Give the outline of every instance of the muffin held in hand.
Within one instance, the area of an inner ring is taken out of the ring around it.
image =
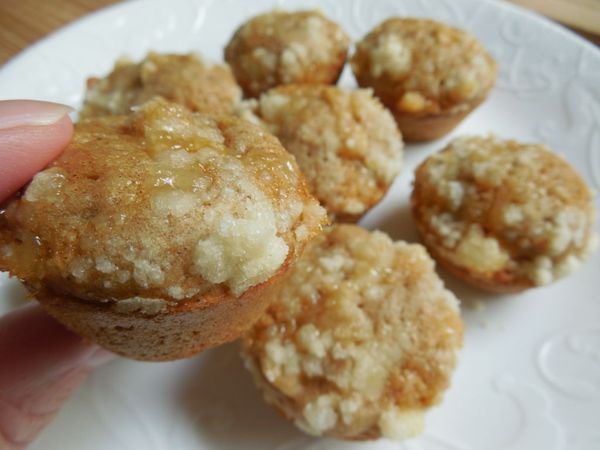
[[[275,88],[262,95],[258,101],[244,102],[242,115],[250,120],[258,120],[279,138],[285,148],[294,155],[308,183],[310,190],[327,210],[331,219],[342,222],[355,222],[373,206],[381,200],[400,171],[403,145],[402,138],[391,115],[372,95],[371,91],[366,89],[352,90],[322,85],[291,85]]]
[[[572,272],[592,251],[597,241],[593,226],[593,209],[591,192],[577,172],[565,160],[540,144],[524,144],[510,140],[503,140],[491,137],[464,137],[454,140],[442,151],[430,157],[416,169],[412,205],[416,222],[425,244],[436,259],[452,273],[479,287],[495,292],[513,292],[549,283]]]
[[[80,118],[107,115],[129,114],[132,107],[140,105],[156,96],[160,96],[167,100],[178,103],[195,112],[213,113],[218,114],[231,112],[232,108],[241,99],[241,91],[229,67],[223,64],[210,64],[202,60],[198,55],[162,54],[151,52],[139,63],[123,60],[117,62],[112,72],[104,78],[92,78],[88,80],[88,87]]]
[[[247,97],[255,97],[272,87],[283,84],[301,83],[324,84],[335,84],[343,68],[346,58],[350,40],[340,26],[328,19],[319,11],[306,11],[290,12],[277,10],[254,17],[239,27],[225,49],[225,59],[230,64],[237,80]]]
[[[290,276],[274,303],[242,339],[242,355],[265,399],[306,433],[353,440],[375,439],[381,436],[393,439],[404,439],[422,432],[425,411],[440,400],[449,383],[462,342],[462,326],[457,298],[446,289],[434,270],[434,263],[421,245],[393,242],[382,232],[370,232],[352,225],[336,225],[310,243],[292,270]]]
[[[263,311],[271,300],[271,291],[325,220],[325,211],[311,197],[293,157],[282,148],[277,139],[248,122],[228,116],[221,117],[192,113],[177,105],[155,99],[128,116],[107,116],[84,120],[77,124],[72,142],[55,162],[35,176],[24,192],[4,205],[0,217],[0,268],[21,279],[48,312],[72,330],[114,352],[134,359],[163,360],[189,356],[203,349],[237,338]]]
[[[383,22],[358,42],[352,60],[352,69],[360,86],[373,88],[376,95],[393,113],[406,141],[425,141],[438,138],[449,132],[485,99],[495,83],[497,69],[494,61],[473,35],[428,19],[392,18]]]

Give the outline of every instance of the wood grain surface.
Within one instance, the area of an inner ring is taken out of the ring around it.
[[[118,0],[0,0],[0,65],[4,64],[10,58],[48,34],[86,14],[118,2]]]
[[[567,25],[581,30],[596,36],[596,43],[600,42],[598,39],[600,34],[600,0],[512,0],[512,2],[535,10],[538,12]]]
[[[19,52],[55,30],[82,16],[104,7],[118,2],[118,0],[0,0],[0,66]],[[586,38],[600,45],[600,0],[511,0],[515,3],[532,8],[555,19],[560,20],[572,27],[579,27],[576,31]]]

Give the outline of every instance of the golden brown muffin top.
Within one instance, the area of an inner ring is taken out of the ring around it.
[[[274,88],[262,95],[257,102],[250,102],[250,109],[269,130],[278,137],[286,149],[294,155],[307,181],[311,191],[328,211],[332,219],[359,217],[380,200],[400,171],[403,145],[401,136],[391,115],[372,95],[371,91],[364,89],[352,90],[323,85],[291,85]]]
[[[496,64],[474,36],[462,30],[428,19],[402,18],[390,18],[377,26],[356,44],[356,51],[352,58],[352,67],[359,84],[364,87],[371,87],[387,106],[396,111],[411,114],[436,114],[442,112],[458,112],[484,97],[494,84],[496,76]]]
[[[352,225],[335,225],[313,240],[295,266],[279,297],[243,339],[243,356],[260,369],[268,401],[270,392],[286,397],[288,406],[283,412],[294,419],[297,425],[312,434],[324,434],[347,438],[378,435],[399,438],[420,433],[423,410],[439,401],[455,364],[457,351],[462,343],[462,324],[458,311],[458,302],[434,272],[434,263],[421,245],[393,242],[382,232],[371,232]]]
[[[442,151],[429,157],[417,170],[412,201],[417,220],[425,231],[425,241],[439,250],[443,257],[455,265],[471,271],[491,275],[501,273],[511,280],[528,282],[535,285],[545,284],[572,271],[589,253],[593,244],[593,213],[591,192],[579,175],[567,161],[540,144],[526,144],[489,136],[485,137],[462,137],[454,140]]]
[[[80,114],[80,118],[112,114],[128,114],[132,107],[142,104],[156,96],[160,96],[170,101],[181,104],[192,111],[218,114],[229,113],[241,97],[241,91],[227,64],[210,64],[204,61],[196,54],[162,54],[151,52],[140,62],[136,64],[128,60],[121,60],[117,62],[112,72],[104,78],[93,78],[89,80],[84,105]]]
[[[0,268],[38,288],[43,287],[89,300],[162,299],[169,301],[191,299],[213,289],[228,289],[237,297],[250,287],[268,280],[286,260],[293,261],[307,240],[317,233],[325,217],[324,211],[309,194],[295,161],[281,146],[276,138],[247,122],[230,116],[212,116],[189,112],[182,107],[162,100],[155,100],[144,105],[131,116],[108,116],[84,120],[77,124],[73,140],[56,161],[35,176],[22,195],[3,206],[0,216]]]
[[[318,83],[335,83],[344,64],[350,40],[338,24],[326,18],[319,10],[312,10],[291,12],[280,10],[275,10],[254,17],[240,26],[225,49],[225,59],[231,66],[239,82],[247,96],[256,96],[272,87],[282,84],[307,82]]]

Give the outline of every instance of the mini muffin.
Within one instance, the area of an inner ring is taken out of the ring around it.
[[[255,97],[272,87],[283,84],[302,83],[312,83],[335,84],[343,68],[347,54],[350,39],[338,25],[327,18],[319,11],[308,11],[288,12],[280,10],[274,11],[256,16],[240,26],[232,37],[225,50],[225,59],[230,64],[237,80],[247,97]]]
[[[486,98],[496,79],[496,64],[475,37],[464,31],[427,19],[401,18],[390,18],[379,25],[357,43],[352,60],[352,69],[360,86],[373,88],[376,96],[391,110],[406,141],[427,141],[443,136],[451,130]]]
[[[236,338],[260,315],[272,298],[271,291],[325,219],[325,211],[311,197],[295,162],[274,137],[245,121],[229,116],[218,117],[189,112],[182,107],[159,99],[147,103],[130,116],[106,116],[84,120],[77,125],[73,139],[62,155],[45,170],[37,174],[24,192],[3,206],[0,216],[0,268],[20,278],[48,312],[74,331],[112,351],[131,358],[147,360],[165,360],[189,356],[205,348]]]
[[[308,245],[277,298],[242,340],[242,356],[267,401],[307,433],[351,440],[375,439],[381,436],[393,439],[404,439],[422,432],[425,410],[440,401],[450,379],[462,341],[463,328],[457,300],[444,286],[434,270],[434,263],[421,245],[393,242],[382,232],[370,232],[353,225],[335,225]]]
[[[233,107],[241,98],[241,91],[227,64],[210,64],[202,60],[198,55],[160,54],[151,52],[139,63],[134,63],[128,60],[119,60],[112,71],[106,78],[92,78],[88,80],[88,87],[80,118],[107,115],[129,114],[132,107],[142,104],[156,96],[160,96],[170,101],[178,103],[192,111],[219,114],[231,112]]]
[[[527,144],[490,137],[464,137],[454,140],[442,151],[430,157],[417,168],[412,196],[412,207],[416,222],[425,244],[436,259],[452,273],[470,283],[484,289],[497,292],[513,292],[549,283],[572,272],[592,251],[597,239],[593,229],[593,217],[592,194],[577,172],[563,159],[541,144]]]
[[[403,145],[402,138],[390,113],[372,96],[372,92],[366,89],[352,90],[323,85],[290,85],[275,88],[262,95],[258,101],[245,102],[257,119],[279,138],[285,148],[295,156],[312,192],[327,210],[331,219],[338,221],[355,222],[383,197],[400,170]],[[252,115],[244,114],[247,110],[241,113],[246,118],[253,119]]]

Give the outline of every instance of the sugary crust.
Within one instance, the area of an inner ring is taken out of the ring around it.
[[[358,43],[351,62],[353,71],[360,86],[373,88],[375,93],[393,113],[406,141],[423,141],[437,138],[448,132],[485,99],[495,82],[497,68],[495,62],[475,38],[467,32],[427,19],[401,18],[391,18],[378,25]]]
[[[545,284],[570,273],[593,251],[596,239],[593,227],[593,210],[590,191],[576,171],[564,160],[541,145],[521,143],[491,137],[462,137],[453,141],[441,152],[432,156],[416,169],[412,206],[418,229],[434,258],[455,275],[483,289],[496,292],[514,292]]]
[[[348,37],[338,25],[325,17],[320,11],[315,10],[291,12],[277,10],[254,17],[240,26],[231,39],[225,50],[225,59],[230,65],[237,80],[247,97],[256,97],[270,88],[282,84],[303,83],[322,84],[334,84],[342,71],[350,41]]]
[[[403,144],[402,138],[391,115],[372,95],[370,90],[351,90],[322,85],[290,85],[274,88],[262,95],[257,102],[248,102],[251,113],[275,135],[279,138],[285,148],[294,155],[311,191],[329,213],[330,219],[340,222],[356,222],[372,207],[380,201],[400,171]]]
[[[462,325],[455,296],[446,290],[434,271],[433,262],[421,245],[392,241],[381,232],[371,233],[353,225],[335,225],[308,245],[303,255],[296,264],[277,298],[242,340],[242,356],[267,400],[303,430],[311,434],[354,440],[374,439],[383,436],[399,440],[420,433],[425,410],[439,401],[448,384],[462,340]]]
[[[161,96],[167,100],[183,105],[191,111],[218,114],[229,113],[241,97],[241,91],[229,67],[225,64],[210,64],[204,61],[196,54],[162,54],[151,52],[140,62],[136,63],[126,60],[118,61],[112,72],[104,78],[90,78],[84,104],[79,117],[84,118],[105,115],[116,115],[130,113],[132,107],[142,104],[156,96]]]
[[[115,311],[123,315],[142,312],[159,326],[164,320],[167,334],[173,329],[166,318],[184,304],[196,322],[213,308],[221,308],[214,300],[221,300],[226,308],[242,305],[236,299],[272,278],[281,268],[295,260],[326,219],[325,212],[310,194],[295,162],[275,138],[256,126],[231,116],[214,116],[192,113],[180,106],[160,99],[144,105],[133,115],[98,117],[79,122],[70,146],[46,170],[37,174],[24,192],[5,205],[0,216],[0,268],[25,281],[32,291],[50,299],[60,297],[88,302],[87,311],[108,314]],[[147,356],[151,354],[145,343],[133,342],[120,351],[124,354],[131,348],[141,347]],[[254,310],[248,304],[248,320],[261,309],[262,299]],[[171,349],[155,349],[158,358],[170,354]],[[96,319],[91,317],[82,327],[91,327]]]

